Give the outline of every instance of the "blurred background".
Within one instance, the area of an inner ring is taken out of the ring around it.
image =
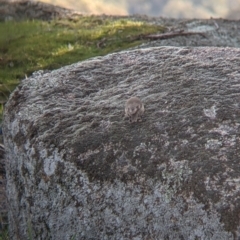
[[[119,1],[111,0],[66,0],[40,0],[43,2],[49,3],[73,9],[81,12],[97,14],[106,14],[121,15],[138,14],[142,14],[150,16],[158,16],[178,18],[220,18],[218,17],[233,19],[240,19],[240,0],[117,0]]]

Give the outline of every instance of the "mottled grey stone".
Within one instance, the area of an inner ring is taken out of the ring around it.
[[[168,33],[181,30],[185,33],[195,33],[197,34],[181,36],[181,34],[175,37],[148,42],[134,48],[144,48],[164,46],[176,46],[181,47],[186,46],[199,47],[203,46],[224,47],[235,47],[240,48],[240,39],[239,35],[240,29],[240,20],[216,19],[184,19],[186,20],[176,19],[158,18],[152,23],[168,27],[169,31]]]
[[[64,18],[80,17],[82,14],[73,10],[68,9],[57,6],[50,4],[37,1],[27,0],[0,0],[0,21],[6,21],[17,20],[17,21],[29,19],[34,20],[32,19],[45,20],[51,20],[55,19]]]
[[[10,206],[9,217],[11,239],[119,239],[238,239],[240,235],[239,221],[240,201],[240,139],[239,135],[240,117],[240,50],[233,48],[220,48],[208,47],[194,48],[161,47],[122,52],[81,62],[47,73],[36,72],[31,78],[25,79],[11,95],[5,109],[3,130],[6,153],[7,193]],[[125,100],[134,95],[138,96],[144,103],[146,110],[142,123],[132,124],[123,119]]]

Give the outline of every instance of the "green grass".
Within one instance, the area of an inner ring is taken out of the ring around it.
[[[0,240],[8,240],[10,239],[8,235],[7,220],[7,214],[5,211],[4,213],[0,213],[0,226],[1,224],[0,231]]]
[[[6,229],[0,232],[0,240],[10,240],[9,236],[8,235],[8,230]]]
[[[142,34],[148,34],[164,31],[163,27],[146,24],[142,22],[128,20],[128,19],[114,19],[98,16],[86,16],[71,20],[57,20],[49,22],[35,21],[25,21],[17,22],[13,21],[5,22],[0,22],[0,113],[2,110],[2,104],[20,81],[22,79],[28,76],[33,72],[40,69],[56,69],[69,64],[96,56],[103,55],[112,52],[123,50],[137,45],[143,42],[143,40],[134,40],[138,36]]]

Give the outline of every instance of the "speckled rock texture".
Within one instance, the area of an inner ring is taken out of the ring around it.
[[[145,48],[163,46],[179,46],[177,47],[188,46],[199,47],[203,46],[226,47],[235,47],[240,48],[240,20],[216,19],[184,19],[186,20],[177,19],[157,18],[156,22],[152,20],[152,23],[162,25],[168,28],[170,32],[182,30],[186,33],[188,32],[195,33],[200,33],[198,34],[183,36],[178,36],[170,38],[147,42],[135,48]]]
[[[190,240],[203,239],[240,239],[240,233],[240,128],[240,50],[235,48],[220,48],[208,47],[194,48],[160,47],[117,53],[84,61],[48,73],[36,72],[30,79],[25,79],[11,95],[5,109],[3,128],[6,153],[7,194],[9,202],[10,239],[135,239],[186,239]],[[142,122],[131,124],[124,118],[124,103],[132,95],[140,97],[145,106],[145,114]]]
[[[51,20],[57,18],[66,18],[75,16],[79,16],[82,14],[76,11],[49,4],[37,1],[27,0],[0,0],[0,21],[18,20],[30,19],[47,20]]]

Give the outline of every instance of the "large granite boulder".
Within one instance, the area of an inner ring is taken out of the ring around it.
[[[81,62],[47,73],[36,72],[31,78],[25,79],[11,95],[5,109],[3,129],[6,152],[7,193],[9,203],[10,239],[147,239],[236,239],[240,238],[240,97],[240,50],[233,48],[218,48],[210,47],[194,48],[160,47],[111,54]],[[123,118],[125,101],[132,95],[138,96],[144,103],[146,111],[142,122],[131,124]]]

